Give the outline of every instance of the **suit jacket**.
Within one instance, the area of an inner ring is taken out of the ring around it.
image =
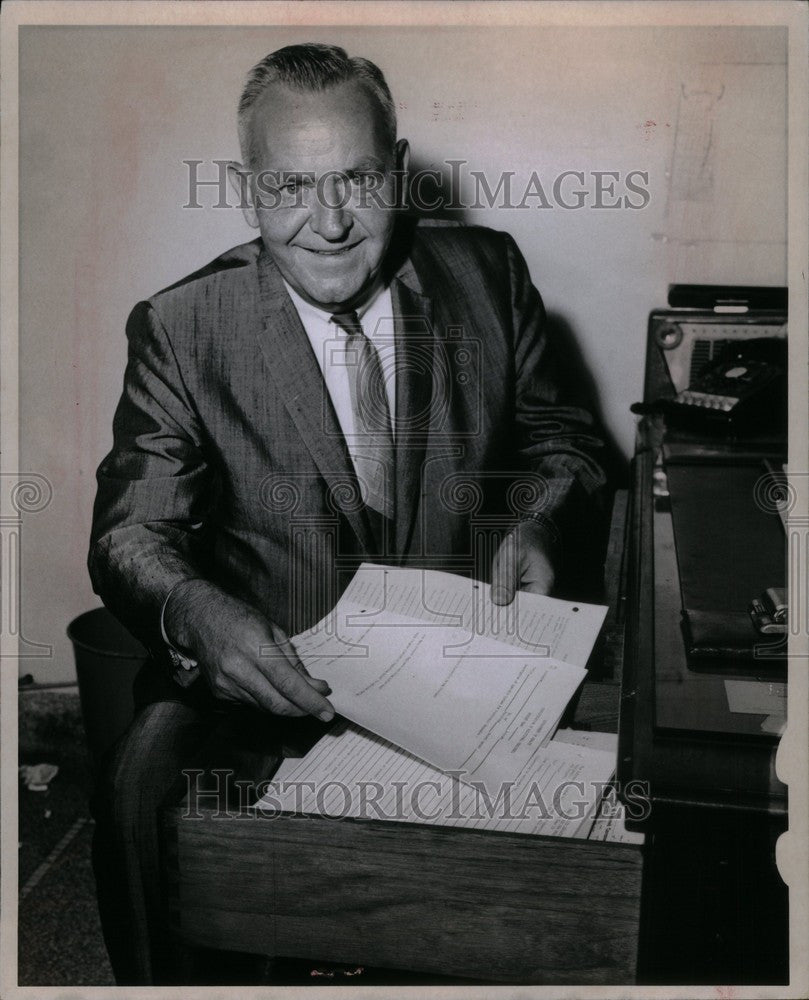
[[[202,270],[134,307],[127,326],[129,352],[123,394],[114,419],[114,447],[100,465],[89,565],[94,587],[111,611],[153,650],[160,649],[160,613],[169,592],[182,580],[205,576],[255,606],[292,634],[326,614],[362,559],[471,572],[486,579],[493,550],[484,529],[512,524],[522,513],[533,512],[563,561],[571,537],[592,527],[592,502],[604,483],[592,419],[561,384],[541,301],[516,245],[508,235],[481,228],[401,222],[386,261],[395,314],[396,366],[396,534],[380,553],[358,494],[353,468],[316,359],[278,271],[259,240],[231,249]]]

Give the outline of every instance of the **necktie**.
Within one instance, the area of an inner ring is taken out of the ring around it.
[[[355,427],[351,449],[363,500],[367,506],[392,522],[394,517],[394,451],[389,408],[382,367],[376,350],[363,332],[357,312],[334,314],[331,320],[347,334],[345,355]],[[374,524],[377,541],[382,541],[381,525]]]

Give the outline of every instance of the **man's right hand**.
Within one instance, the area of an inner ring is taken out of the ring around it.
[[[177,586],[172,592],[164,610],[164,625],[167,635],[173,644],[196,659],[202,673],[215,696],[221,699],[244,703],[278,715],[297,716],[311,714],[330,722],[335,710],[325,696],[332,693],[324,680],[312,678],[301,662],[285,632],[249,605],[204,580],[190,580]]]

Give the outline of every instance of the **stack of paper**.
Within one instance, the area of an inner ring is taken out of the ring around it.
[[[283,811],[331,816],[400,821],[480,829],[584,838],[593,825],[602,795],[613,775],[615,751],[575,743],[577,736],[591,737],[597,734],[567,732],[549,743],[535,771],[494,788],[481,782],[472,784],[440,771],[377,736],[345,721],[325,735],[304,758],[285,760],[276,774],[272,786],[256,808],[265,813]]]
[[[363,564],[333,611],[313,628],[292,640],[308,672],[329,682],[336,711],[356,725],[337,726],[301,761],[286,761],[276,777],[279,783],[258,808],[361,816],[579,837],[587,836],[615,762],[615,742],[598,745],[597,734],[554,734],[564,709],[586,674],[585,667],[607,609],[519,592],[507,608],[493,604],[488,585],[446,573]]]

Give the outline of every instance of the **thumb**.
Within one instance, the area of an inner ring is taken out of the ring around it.
[[[494,557],[492,565],[492,574],[491,595],[493,603],[497,605],[507,605],[511,603],[518,585],[518,570],[516,556],[516,546],[513,534],[509,534],[503,541]]]

